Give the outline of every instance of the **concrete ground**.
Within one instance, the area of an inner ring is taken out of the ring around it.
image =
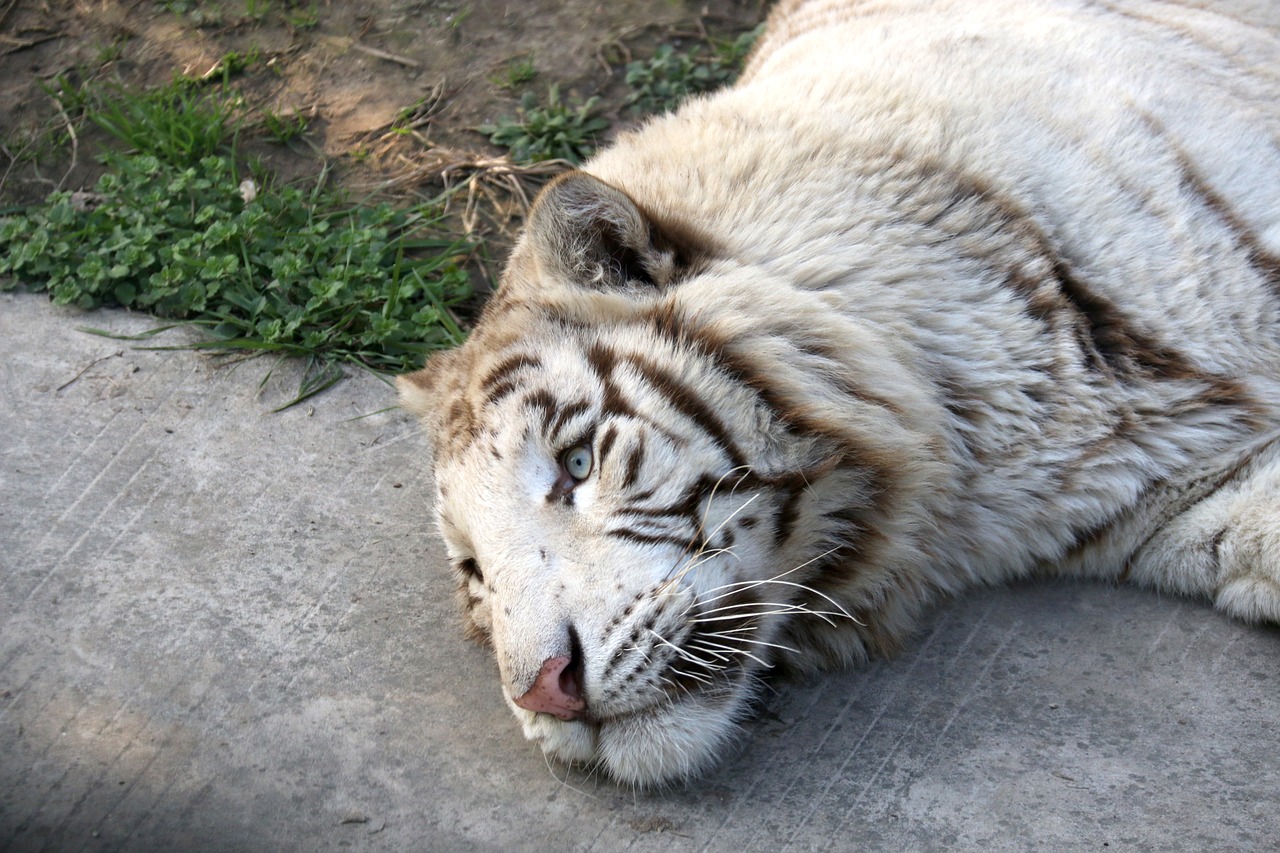
[[[810,684],[784,686],[723,766],[694,786],[664,793],[636,793],[544,762],[505,709],[486,652],[462,640],[439,544],[432,533],[423,440],[382,381],[359,374],[306,405],[271,415],[293,388],[295,367],[261,360],[219,370],[191,352],[152,352],[76,330],[85,324],[127,333],[149,329],[153,320],[119,313],[76,314],[31,295],[1,294],[0,325],[0,850],[774,851],[779,850],[1276,850],[1280,835],[1280,630],[1237,625],[1198,604],[1129,589],[1063,584],[980,591],[938,611],[902,657]]]

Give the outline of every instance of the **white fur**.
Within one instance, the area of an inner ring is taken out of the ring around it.
[[[599,762],[619,780],[647,785],[694,775],[712,763],[749,709],[760,674],[773,665],[812,670],[894,651],[930,602],[969,586],[1050,571],[1124,580],[1206,598],[1241,619],[1280,622],[1280,14],[1269,4],[1016,0],[782,0],[739,85],[646,124],[540,195],[496,297],[467,344],[401,381],[402,397],[433,433],[442,533],[459,568],[476,559],[484,580],[459,576],[470,625],[493,643],[505,693],[528,737],[564,761]],[[587,719],[563,721],[514,706],[550,658],[570,656],[577,635]],[[566,494],[560,456],[574,440],[607,460]],[[681,508],[688,517],[637,516],[635,506]]]

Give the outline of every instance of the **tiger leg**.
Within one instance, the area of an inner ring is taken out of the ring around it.
[[[1210,598],[1218,609],[1248,622],[1280,622],[1280,447],[1274,444],[1266,452],[1254,458],[1222,486],[1164,525],[1130,560],[1126,573],[1131,581],[1165,590]]]

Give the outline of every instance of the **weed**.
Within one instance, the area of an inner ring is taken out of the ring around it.
[[[245,192],[229,156],[209,156],[189,166],[175,166],[148,154],[109,156],[109,167],[85,205],[83,196],[56,192],[44,206],[0,220],[0,273],[50,293],[56,303],[86,308],[115,304],[197,324],[209,330],[214,339],[201,346],[233,350],[257,350],[306,355],[327,363],[349,362],[380,370],[404,371],[419,365],[426,350],[461,342],[461,332],[447,310],[470,295],[469,277],[455,262],[466,247],[435,235],[442,215],[432,204],[399,211],[385,205],[348,205],[319,182],[309,194],[291,186]]]
[[[89,92],[79,104],[89,119],[135,152],[152,155],[162,161],[182,165],[194,165],[203,159],[228,148],[239,126],[240,97],[219,87],[210,91],[198,89],[191,81],[179,79],[165,86],[140,93],[133,92],[118,84],[104,84]]]
[[[493,125],[485,125],[478,128],[494,143],[508,148],[512,159],[519,164],[552,159],[562,159],[574,163],[580,163],[592,150],[596,135],[608,127],[608,121],[592,114],[598,99],[594,97],[576,105],[561,103],[558,86],[553,84],[549,89],[546,104],[539,104],[536,96],[530,91],[522,97],[516,118],[505,118]]]
[[[472,246],[444,235],[442,205],[431,202],[400,210],[385,204],[352,204],[329,187],[324,173],[310,191],[271,184],[257,170],[250,179],[237,167],[236,132],[240,125],[238,96],[221,88],[202,90],[183,80],[151,92],[133,93],[116,86],[89,90],[55,79],[53,87],[68,104],[124,142],[130,151],[104,155],[107,170],[90,193],[55,192],[42,204],[0,215],[0,287],[24,286],[49,293],[55,302],[87,308],[117,305],[200,326],[212,336],[197,347],[306,356],[312,361],[298,398],[334,382],[345,362],[377,370],[404,371],[420,365],[426,351],[459,343],[464,336],[450,309],[471,295],[470,277],[459,265]],[[305,129],[305,118],[278,118],[277,137]]]
[[[445,18],[445,22],[454,30],[460,29],[463,23],[469,18],[474,10],[468,7],[449,15]]]
[[[119,59],[123,56],[125,47],[128,40],[124,38],[117,38],[108,44],[100,45],[97,49],[95,60],[98,66],[106,65]]]
[[[39,164],[47,157],[54,155],[66,149],[71,139],[62,123],[37,126],[27,122],[5,130],[0,138],[0,154],[9,161],[5,168],[0,170],[0,188],[2,188],[10,170],[18,163]]]
[[[492,76],[489,80],[500,88],[511,90],[531,81],[538,75],[532,56],[528,56],[512,60],[503,71]]]
[[[245,0],[245,17],[251,21],[256,22],[260,22],[267,15],[270,10],[270,0]]]
[[[231,76],[238,75],[261,60],[261,50],[255,46],[246,52],[231,51],[223,55],[214,66],[215,71],[206,77],[220,77],[225,84]]]
[[[649,60],[631,62],[626,66],[625,81],[631,90],[628,100],[634,110],[644,113],[658,113],[672,110],[688,97],[727,85],[735,79],[745,58],[762,29],[758,28],[729,41],[713,44],[709,54],[702,45],[688,52],[679,52],[670,44],[660,45]]]
[[[67,73],[55,75],[49,84],[40,84],[43,92],[50,97],[54,99],[69,116],[81,116],[89,100],[89,91],[87,85],[75,83]]]
[[[194,26],[201,27],[218,26],[222,21],[222,14],[221,10],[206,3],[202,4],[197,0],[157,0],[156,5],[178,16],[187,18]]]
[[[716,57],[716,62],[722,67],[730,70],[732,75],[727,82],[731,82],[741,70],[742,66],[765,27],[763,23],[750,30],[745,32],[730,40],[713,40],[712,47]]]
[[[319,10],[314,2],[303,8],[291,5],[283,13],[283,19],[289,28],[296,31],[302,31],[312,29],[319,25]]]
[[[671,44],[661,44],[648,61],[636,61],[627,65],[624,82],[632,89],[628,100],[638,112],[655,113],[669,111],[690,96],[720,86],[724,81],[724,75],[710,63],[699,62],[690,54],[677,52]]]
[[[400,135],[405,135],[429,122],[437,102],[436,92],[419,99],[409,106],[401,109],[397,112],[390,125],[392,133]]]
[[[282,114],[265,108],[260,111],[262,118],[263,127],[272,140],[283,145],[304,134],[308,128],[308,120],[304,114],[297,112]]]

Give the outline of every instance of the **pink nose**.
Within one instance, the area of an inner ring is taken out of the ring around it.
[[[532,687],[524,694],[514,699],[516,705],[530,711],[551,714],[562,720],[572,720],[580,717],[587,704],[582,696],[580,678],[576,667],[571,666],[571,657],[555,657],[545,660]]]

